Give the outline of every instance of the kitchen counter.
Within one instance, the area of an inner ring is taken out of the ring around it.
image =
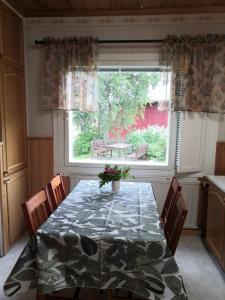
[[[209,181],[210,181],[220,189],[224,192],[225,192],[225,176],[209,175],[207,176],[206,176]]]

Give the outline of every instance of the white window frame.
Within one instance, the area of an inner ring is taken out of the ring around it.
[[[105,164],[105,162],[69,162],[69,143],[68,116],[61,111],[55,111],[53,115],[54,145],[54,173],[61,172],[59,173],[70,175],[78,175],[83,178],[87,178],[95,176],[101,171]],[[129,165],[136,180],[145,180],[142,178],[146,178],[146,173],[148,176],[166,177],[170,177],[174,175],[175,171],[176,135],[177,127],[177,117],[175,112],[169,112],[168,125],[169,127],[167,163],[166,165],[153,165],[135,162],[127,162],[117,163],[120,165]],[[100,54],[99,66],[105,68],[119,67],[124,68],[124,67],[137,68],[153,68],[158,67],[158,49],[147,50],[146,53],[134,52],[127,54],[121,52],[121,49],[112,53],[106,49],[107,51],[103,50]],[[135,51],[129,48],[128,51]]]

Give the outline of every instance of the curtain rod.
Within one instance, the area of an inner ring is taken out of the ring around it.
[[[154,39],[152,40],[99,40],[98,43],[101,44],[114,44],[121,43],[125,44],[136,43],[161,43],[164,41],[160,39]],[[51,43],[51,41],[40,40],[36,40],[34,41],[35,45],[42,45]]]

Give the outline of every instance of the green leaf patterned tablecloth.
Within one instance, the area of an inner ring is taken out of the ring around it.
[[[113,194],[109,185],[99,190],[97,181],[81,181],[37,232],[36,236],[26,246],[5,284],[4,289],[6,295],[11,296],[37,287],[40,293],[48,293],[65,288],[74,287],[89,287],[101,289],[110,289],[123,288],[152,300],[163,299],[187,299],[181,275],[179,274],[177,265],[167,246],[163,231],[160,225],[159,218],[153,192],[150,184],[134,182],[121,182],[121,188],[119,193]]]

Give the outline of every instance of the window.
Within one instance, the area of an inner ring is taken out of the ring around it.
[[[168,110],[170,89],[170,73],[165,81],[159,69],[155,68],[106,68],[104,69],[99,69],[98,76],[99,106],[98,112],[90,113],[75,111],[70,112],[68,118],[68,139],[69,163],[88,163],[105,162],[158,166],[168,166],[169,162],[169,154],[171,146],[171,114]]]

